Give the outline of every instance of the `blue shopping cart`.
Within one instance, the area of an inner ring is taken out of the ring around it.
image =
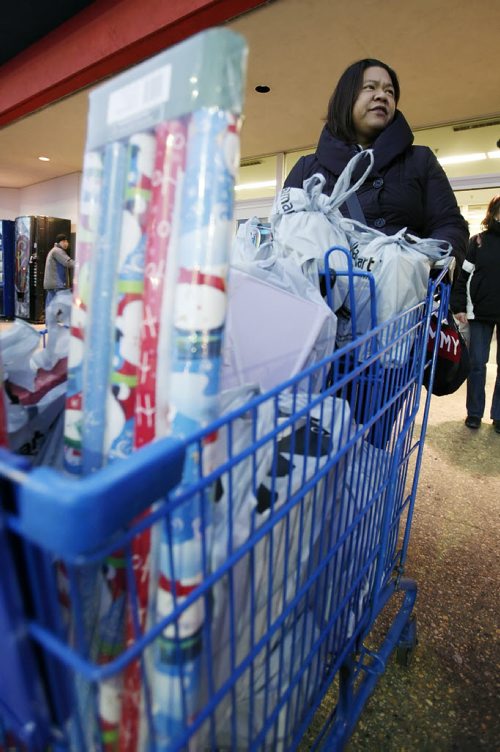
[[[434,370],[436,358],[427,351],[430,319],[437,314],[438,331],[450,294],[444,273],[430,282],[427,297],[419,304],[354,339],[332,355],[263,395],[253,388],[229,395],[222,418],[187,441],[163,439],[81,481],[72,481],[47,468],[30,469],[24,459],[3,451],[0,457],[0,631],[0,750],[295,750],[306,734],[311,749],[342,750],[393,649],[407,662],[417,641],[413,611],[417,584],[403,575],[431,398],[421,390],[425,369]],[[403,602],[377,651],[364,647],[378,615],[400,593]],[[201,562],[202,578],[181,587],[176,569],[183,555]],[[337,693],[330,716],[319,724],[314,717],[326,693]],[[180,482],[186,455],[196,464],[195,480],[187,487]],[[186,549],[182,532],[188,522],[197,532]],[[414,431],[418,410],[423,418],[420,431]],[[140,556],[143,545],[159,555]],[[397,367],[390,355],[398,352]]]

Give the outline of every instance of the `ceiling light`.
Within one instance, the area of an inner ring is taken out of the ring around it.
[[[491,159],[500,159],[500,151],[498,150],[496,151],[491,151],[487,153],[487,156]]]
[[[446,157],[438,158],[439,163],[442,165],[451,165],[484,160],[487,158],[486,153],[482,152],[483,153],[475,153],[459,155],[450,156]]]
[[[40,156],[37,158],[41,161],[46,162],[50,161],[50,158],[45,156]]]
[[[249,190],[263,188],[276,188],[276,180],[271,180],[269,181],[260,181],[240,184],[235,186],[235,191],[242,190]]]

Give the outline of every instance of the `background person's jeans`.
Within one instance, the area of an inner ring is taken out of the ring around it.
[[[45,305],[45,309],[46,311],[50,303],[55,296],[58,291],[59,290],[53,289],[49,289],[51,290],[46,290]]]
[[[471,368],[467,383],[467,391],[466,406],[468,415],[482,418],[485,410],[485,397],[486,365],[488,361],[492,337],[496,322],[470,320],[470,345],[469,349]],[[490,415],[493,420],[500,420],[500,328],[498,323],[496,327],[497,347],[497,373]]]
[[[56,289],[45,290],[45,323],[47,323],[47,314],[48,308],[53,299],[57,293],[69,288],[58,288]]]

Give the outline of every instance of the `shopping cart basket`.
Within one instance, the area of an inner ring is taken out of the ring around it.
[[[222,418],[187,441],[163,439],[81,481],[71,481],[48,468],[29,469],[24,460],[3,450],[0,460],[1,494],[0,527],[1,586],[0,591],[0,750],[296,750],[308,729],[315,729],[311,748],[342,749],[395,646],[407,654],[415,646],[416,632],[412,614],[417,584],[403,576],[431,394],[424,399],[421,432],[413,431],[421,402],[424,369],[435,367],[427,352],[430,317],[437,311],[439,325],[450,294],[443,273],[429,284],[428,296],[420,304],[358,337],[333,355],[263,395],[252,386],[227,395]],[[378,615],[399,592],[403,602],[377,652],[363,647]],[[330,687],[338,686],[336,706],[322,726],[310,723]],[[191,462],[193,482],[181,483],[183,463]],[[399,352],[398,367],[391,366],[390,353]],[[319,394],[311,388],[320,382],[326,386]]]

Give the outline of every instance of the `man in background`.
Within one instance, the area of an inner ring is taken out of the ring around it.
[[[75,262],[68,254],[69,242],[68,237],[64,234],[57,234],[54,246],[47,255],[45,266],[44,281],[44,288],[46,292],[45,308],[46,312],[50,303],[58,291],[70,288],[70,269],[74,268]]]

